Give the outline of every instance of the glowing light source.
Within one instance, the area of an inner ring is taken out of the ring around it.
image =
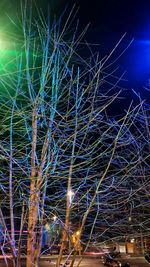
[[[130,222],[132,221],[132,217],[130,215],[128,218],[129,223]]]
[[[80,230],[76,231],[76,236],[79,236],[80,235],[80,231],[78,231]]]
[[[74,192],[72,190],[68,190],[67,195],[69,199],[69,203],[71,204],[73,196],[74,196]]]
[[[71,190],[69,190],[67,194],[70,198],[71,197],[74,195],[74,192]]]
[[[6,42],[0,35],[0,50],[4,50],[8,48],[9,44],[8,46],[8,42]]]
[[[55,221],[57,220],[57,216],[55,214],[53,217],[54,222]]]

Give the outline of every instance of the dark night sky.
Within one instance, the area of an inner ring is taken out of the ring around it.
[[[113,48],[118,41],[125,32],[127,33],[125,38],[122,42],[121,49],[125,48],[132,38],[135,38],[132,44],[126,52],[121,58],[118,63],[121,71],[126,71],[126,77],[128,81],[126,82],[125,87],[129,88],[133,88],[141,94],[142,98],[146,98],[149,102],[149,92],[142,88],[149,83],[148,82],[150,78],[150,0],[79,0],[43,0],[43,6],[47,6],[48,2],[52,8],[52,12],[59,14],[67,5],[70,9],[74,3],[79,9],[77,17],[79,18],[81,30],[90,22],[90,27],[86,36],[86,38],[89,42],[100,44],[95,48],[103,55],[104,55]]]
[[[91,1],[77,0],[75,1],[80,7],[79,12],[79,16],[81,25],[87,24],[90,20],[91,26],[89,30],[88,38],[91,42],[95,42],[100,44],[99,48],[106,52],[111,49],[125,32],[127,33],[126,37],[122,45],[126,45],[134,37],[134,41],[123,57],[121,58],[120,63],[124,69],[128,72],[127,76],[129,79],[129,85],[139,87],[144,83],[146,83],[147,79],[150,78],[150,0],[93,0]]]
[[[124,85],[128,88],[134,88],[141,93],[143,97],[148,99],[148,92],[143,88],[150,78],[150,0],[34,0],[41,8],[47,10],[48,3],[51,8],[51,13],[59,16],[65,7],[71,8],[75,2],[79,10],[77,16],[79,18],[81,30],[90,22],[91,24],[86,37],[89,42],[99,44],[96,48],[103,56],[110,51],[118,41],[122,35],[126,32],[126,36],[121,45],[121,49],[125,47],[133,37],[134,41],[127,51],[121,58],[118,63],[120,67],[121,71],[127,71],[126,77],[129,81]],[[0,2],[0,14],[2,18],[6,12],[14,15],[19,6],[20,0],[5,0]]]

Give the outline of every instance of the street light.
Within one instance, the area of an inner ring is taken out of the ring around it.
[[[74,192],[70,189],[68,189],[67,194],[67,218],[66,225],[68,229],[69,237],[69,241],[68,239],[69,243],[69,255],[71,252],[71,247],[70,232],[71,232],[70,227],[70,215],[71,205],[74,194]]]
[[[53,218],[54,223],[57,219],[57,216],[55,214],[53,217]]]
[[[79,236],[80,235],[80,231],[78,229],[76,232],[76,236]]]
[[[67,193],[67,195],[69,199],[69,203],[71,206],[72,199],[74,195],[74,192],[71,190],[70,189]]]

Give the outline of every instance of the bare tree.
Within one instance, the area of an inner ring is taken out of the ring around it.
[[[114,53],[124,36],[120,40],[110,54],[101,59],[97,54],[91,53],[91,57],[87,59],[82,58],[78,51],[87,28],[82,33],[78,33],[78,29],[72,23],[72,19],[75,9],[71,11],[65,24],[60,20],[52,24],[38,13],[38,19],[31,16],[24,5],[22,12],[22,20],[20,27],[21,36],[17,45],[16,54],[5,67],[0,76],[0,80],[2,89],[0,110],[1,122],[1,139],[0,143],[1,155],[1,194],[0,219],[4,235],[2,247],[4,252],[6,243],[10,247],[13,259],[13,266],[21,267],[21,246],[25,241],[26,251],[26,267],[39,266],[39,261],[41,254],[44,223],[49,220],[55,215],[62,229],[62,235],[59,255],[55,266],[60,267],[67,240],[71,243],[71,224],[78,232],[76,243],[68,253],[67,260],[72,254],[70,266],[74,266],[79,244],[86,243],[85,250],[92,241],[103,242],[107,232],[111,232],[117,224],[121,227],[122,221],[130,215],[129,207],[134,200],[136,191],[141,192],[141,183],[137,185],[137,189],[132,190],[135,177],[141,176],[142,184],[147,156],[143,154],[143,141],[142,126],[146,133],[149,126],[148,121],[140,121],[140,128],[137,134],[137,123],[144,113],[141,102],[136,108],[131,104],[123,114],[117,117],[111,115],[113,102],[117,106],[122,102],[119,98],[122,92],[119,83],[123,79],[123,75],[117,77],[117,71],[114,66],[117,61],[113,59]],[[119,213],[126,209],[126,215],[119,216]],[[15,233],[15,229],[20,230],[17,237]],[[118,237],[122,231],[113,235]],[[91,50],[87,43],[85,48]]]

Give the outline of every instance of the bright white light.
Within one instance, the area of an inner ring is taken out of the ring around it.
[[[74,192],[71,190],[69,190],[67,194],[70,198],[71,197],[74,195]]]
[[[54,222],[55,221],[57,220],[57,216],[55,214],[53,217]]]
[[[70,205],[72,201],[72,199],[73,195],[74,197],[74,192],[71,190],[70,190],[67,192],[67,196],[68,194]]]

